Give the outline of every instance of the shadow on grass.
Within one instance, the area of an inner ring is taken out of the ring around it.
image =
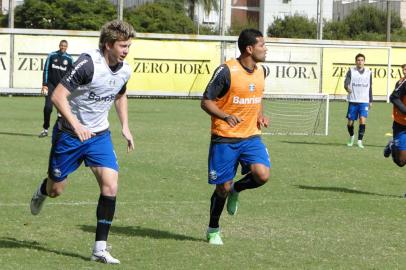
[[[352,147],[348,147],[346,144],[346,142],[341,143],[327,142],[315,142],[297,141],[289,141],[283,140],[285,141],[281,141],[281,143],[297,144],[306,145],[310,145],[329,146],[340,146],[345,147],[350,149]],[[384,145],[379,145],[365,144],[364,142],[364,145],[367,149],[367,147],[382,148],[382,149],[386,146]],[[358,148],[355,141],[353,148]]]
[[[377,193],[362,191],[347,188],[337,187],[327,187],[313,186],[297,185],[293,185],[296,187],[300,189],[311,190],[323,191],[336,192],[350,193],[353,194],[366,195],[379,196],[397,198],[402,198],[402,196],[394,195],[390,195]]]
[[[38,134],[33,134],[23,133],[7,132],[1,132],[0,130],[0,135],[18,136],[33,137],[38,137]]]
[[[111,232],[122,235],[130,236],[147,237],[157,239],[172,239],[182,241],[204,241],[203,238],[197,238],[189,236],[174,233],[155,229],[148,228],[144,228],[139,226],[112,226],[110,230]],[[96,229],[95,226],[83,225],[78,225],[83,231],[88,232],[94,233]]]
[[[17,240],[19,239],[8,237],[0,237],[0,249],[3,248],[17,248],[32,249],[56,254],[57,255],[67,256],[69,257],[78,258],[87,261],[91,260],[90,259],[90,255],[87,257],[81,255],[76,253],[52,249],[42,246],[39,242],[35,241]]]

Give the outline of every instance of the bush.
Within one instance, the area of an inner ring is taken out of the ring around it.
[[[317,25],[314,19],[308,19],[307,17],[295,14],[294,16],[285,17],[284,19],[278,18],[274,21],[272,25],[268,29],[267,34],[274,37],[285,38],[303,38],[312,39],[316,38],[316,29]]]

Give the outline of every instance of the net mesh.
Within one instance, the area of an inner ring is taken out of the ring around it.
[[[263,100],[263,106],[264,114],[270,117],[270,127],[264,130],[263,134],[284,135],[328,135],[328,95],[316,94],[265,94]]]

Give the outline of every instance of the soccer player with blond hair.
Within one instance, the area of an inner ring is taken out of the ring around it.
[[[90,167],[98,183],[100,191],[96,214],[97,218],[96,235],[91,260],[109,264],[120,264],[119,260],[113,257],[107,249],[107,239],[115,211],[118,186],[118,172],[119,168],[112,142],[109,128],[108,115],[110,109],[114,103],[122,127],[121,132],[126,141],[128,152],[134,149],[133,137],[128,126],[128,118],[126,86],[131,74],[131,69],[128,63],[124,60],[128,54],[131,43],[135,33],[132,26],[124,21],[116,20],[104,24],[100,34],[99,48],[82,54],[74,64],[72,69],[65,75],[54,91],[52,101],[62,116],[54,128],[48,168],[48,175],[33,195],[30,206],[32,215],[39,215],[46,198],[55,198],[62,194],[66,184],[68,175],[75,171],[84,160],[85,166]]]

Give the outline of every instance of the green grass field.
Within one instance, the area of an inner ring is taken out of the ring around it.
[[[130,154],[125,154],[126,146],[120,134],[119,124],[113,109],[110,116],[114,142],[121,167],[120,186],[116,215],[109,239],[113,248],[112,254],[122,261],[120,266],[107,266],[89,261],[94,238],[96,204],[99,194],[96,182],[90,171],[83,166],[68,178],[69,183],[64,194],[56,199],[48,199],[40,215],[33,217],[29,211],[29,202],[41,179],[46,175],[50,138],[38,139],[37,134],[41,131],[43,98],[35,97],[0,97],[0,215],[0,269],[275,269],[406,269],[406,200],[402,197],[406,189],[404,177],[406,169],[397,167],[391,160],[383,158],[382,151],[388,139],[384,134],[391,131],[391,105],[384,103],[375,103],[370,113],[364,142],[365,150],[345,146],[347,139],[345,112],[347,104],[343,102],[330,102],[330,136],[267,136],[263,138],[271,154],[272,166],[270,182],[259,190],[242,192],[238,216],[230,217],[225,211],[221,221],[224,245],[220,247],[209,246],[204,240],[208,219],[209,199],[213,190],[207,183],[207,154],[209,143],[209,118],[200,108],[198,100],[165,100],[131,99],[129,103],[130,125],[135,136],[136,150]]]

